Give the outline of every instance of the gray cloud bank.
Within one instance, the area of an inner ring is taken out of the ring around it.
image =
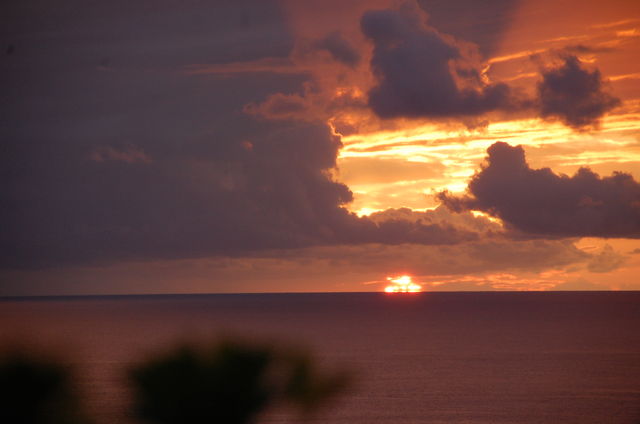
[[[370,66],[378,83],[368,92],[368,105],[381,118],[437,118],[478,116],[495,111],[508,114],[525,111],[545,119],[557,119],[566,125],[578,130],[597,128],[602,117],[619,105],[621,101],[606,90],[606,85],[598,69],[588,71],[576,56],[565,53],[560,64],[542,69],[535,96],[528,97],[515,91],[505,83],[490,83],[483,73],[481,51],[477,45],[442,33],[427,23],[427,15],[413,2],[408,1],[398,8],[368,11],[361,17],[361,31],[374,46]],[[462,34],[469,33],[463,29],[442,23],[444,27]],[[481,40],[483,49],[487,51],[491,45],[487,40]],[[496,19],[493,25],[498,25],[501,19]],[[506,12],[509,5],[506,1],[504,5]],[[446,6],[435,10],[446,11]],[[424,4],[425,9],[429,11],[429,5]]]
[[[424,13],[413,3],[406,3],[401,8],[365,12],[361,20],[362,32],[374,45],[371,68],[379,83],[369,91],[369,105],[377,115],[384,118],[407,117],[436,117],[478,115],[497,109],[514,108],[517,102],[506,84],[487,84],[482,81],[479,63],[471,62],[468,50],[474,46],[464,45],[426,25]]]
[[[640,184],[629,174],[617,172],[610,176],[602,177],[587,168],[581,168],[572,176],[554,174],[550,168],[532,169],[526,162],[524,149],[520,146],[513,147],[503,142],[497,142],[488,149],[486,163],[472,178],[468,185],[468,195],[457,197],[444,192],[439,195],[440,200],[449,208],[456,211],[481,210],[499,218],[512,227],[529,234],[560,237],[583,236],[640,238]]]

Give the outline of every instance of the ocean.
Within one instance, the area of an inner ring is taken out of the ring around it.
[[[421,423],[474,424],[640,424],[640,292],[490,292],[486,293],[425,293],[403,294],[363,293],[177,295],[68,297],[0,300],[0,349],[24,343],[60,354],[75,366],[91,414],[98,423],[128,423],[130,394],[126,386],[125,369],[149,355],[181,342],[205,342],[227,334],[251,340],[272,340],[309,347],[325,369],[348,369],[354,373],[354,382],[342,396],[310,421],[319,423],[380,424]],[[268,423],[299,422],[279,410],[263,418]]]

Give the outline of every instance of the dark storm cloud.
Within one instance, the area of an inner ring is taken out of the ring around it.
[[[478,238],[474,231],[427,220],[412,222],[393,219],[381,222],[355,216],[341,207],[353,198],[348,188],[330,177],[342,142],[324,122],[257,119],[244,111],[247,104],[263,102],[272,93],[294,96],[302,91],[308,76],[291,74],[190,75],[183,72],[188,65],[237,61],[256,61],[266,57],[288,57],[293,44],[275,2],[216,2],[205,8],[201,2],[109,3],[68,2],[61,5],[28,1],[3,5],[6,37],[16,44],[15,52],[0,62],[0,72],[7,90],[2,98],[0,206],[0,267],[29,268],[104,263],[138,259],[192,258],[210,255],[241,255],[266,249],[322,245],[370,243],[402,243],[449,244]]]
[[[526,233],[550,236],[583,236],[640,238],[640,184],[629,174],[617,172],[607,177],[600,177],[588,168],[580,168],[574,176],[557,175],[548,168],[531,169],[525,159],[525,152],[521,146],[513,147],[503,142],[497,142],[488,149],[487,163],[471,180],[468,185],[469,195],[462,197],[456,197],[442,192],[439,197],[444,204],[454,210],[481,210],[499,218],[509,225]],[[609,263],[611,258],[605,255],[603,261]],[[596,264],[597,269],[603,268]]]
[[[563,64],[559,67],[547,69],[542,72],[542,79],[538,84],[538,92],[541,109],[540,113],[543,118],[559,119],[565,124],[577,129],[582,129],[588,127],[597,127],[602,117],[608,112],[620,104],[620,100],[605,91],[603,81],[599,70],[590,71],[584,68],[577,57],[567,54],[563,59]]]
[[[353,67],[359,63],[361,59],[360,53],[338,32],[334,32],[312,44],[316,49],[325,50],[336,60],[346,65]]]
[[[473,58],[474,45],[464,44],[440,33],[424,23],[425,15],[414,3],[405,3],[400,9],[367,11],[361,18],[361,30],[374,46],[371,68],[378,82],[369,92],[369,105],[377,115],[383,118],[406,117],[435,117],[479,115],[493,110],[516,106],[509,87],[504,84],[487,84],[482,81],[478,58]]]

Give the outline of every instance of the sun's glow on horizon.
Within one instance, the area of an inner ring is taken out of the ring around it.
[[[422,291],[422,286],[412,282],[412,277],[407,275],[402,275],[395,277],[386,277],[387,281],[393,283],[385,287],[384,291],[387,293],[414,293]]]

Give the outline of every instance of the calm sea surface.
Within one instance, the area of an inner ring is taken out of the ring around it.
[[[145,357],[146,353],[186,340],[209,340],[221,334],[236,334],[245,338],[275,339],[311,347],[325,367],[346,367],[357,373],[357,383],[330,408],[313,420],[321,423],[385,424],[415,423],[480,424],[522,423],[640,424],[640,292],[554,293],[427,293],[403,295],[389,295],[374,293],[336,294],[279,294],[91,297],[0,301],[0,347],[22,342],[61,352],[75,364],[92,411],[101,423],[125,423],[128,398],[122,371],[131,363]],[[283,415],[273,413],[265,422],[296,422]]]

